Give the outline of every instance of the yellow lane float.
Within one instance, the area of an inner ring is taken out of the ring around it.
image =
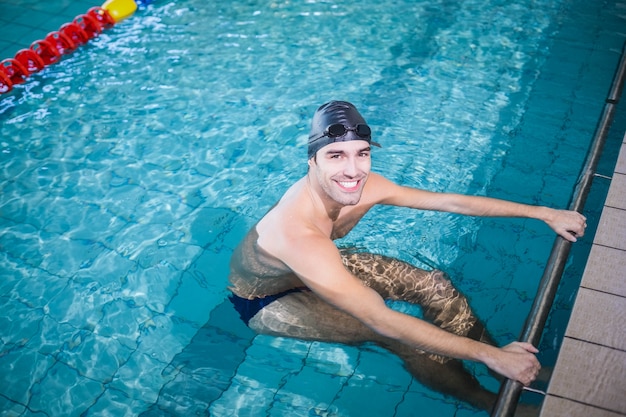
[[[116,23],[122,20],[131,16],[137,9],[137,5],[134,0],[106,0],[101,7],[105,10],[112,16]]]

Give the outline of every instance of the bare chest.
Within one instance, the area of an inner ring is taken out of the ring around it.
[[[335,240],[343,237],[349,233],[367,212],[370,207],[362,206],[356,206],[350,207],[343,208],[349,210],[343,211],[333,223],[331,234],[331,239]]]

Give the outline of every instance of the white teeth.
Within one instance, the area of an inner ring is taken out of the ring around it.
[[[339,181],[340,185],[345,188],[352,188],[356,186],[358,182],[359,181],[343,182]]]

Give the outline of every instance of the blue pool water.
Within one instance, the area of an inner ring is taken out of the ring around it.
[[[615,0],[596,5],[585,1],[366,1],[343,4],[325,1],[291,2],[209,1],[158,1],[0,98],[0,411],[7,416],[113,415],[310,416],[466,416],[487,414],[430,390],[411,378],[396,358],[374,347],[359,348],[252,335],[225,301],[229,255],[244,233],[306,169],[306,137],[314,108],[331,98],[356,102],[383,148],[373,151],[374,169],[401,183],[431,190],[489,195],[528,203],[566,207],[590,142],[622,47],[626,4]],[[483,219],[378,207],[342,243],[401,258],[423,267],[437,267],[448,271],[500,344],[517,338],[529,310],[554,237],[545,225],[527,220]],[[549,363],[556,354],[573,295],[563,294],[542,341],[542,358]],[[480,366],[467,366],[494,393],[499,384]],[[568,274],[577,280],[585,261],[583,253],[569,263]]]

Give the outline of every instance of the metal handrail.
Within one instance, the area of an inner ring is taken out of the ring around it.
[[[622,52],[620,61],[612,82],[612,86],[608,96],[584,165],[578,180],[569,208],[582,213],[591,187],[597,166],[613,120],[615,111],[623,89],[626,73],[626,44],[625,42]],[[553,245],[552,250],[538,288],[538,292],[519,339],[537,346],[539,342],[559,285],[571,247],[570,242],[558,236]],[[497,401],[492,412],[491,417],[512,417],[519,401],[523,386],[520,382],[506,379],[501,385]]]

